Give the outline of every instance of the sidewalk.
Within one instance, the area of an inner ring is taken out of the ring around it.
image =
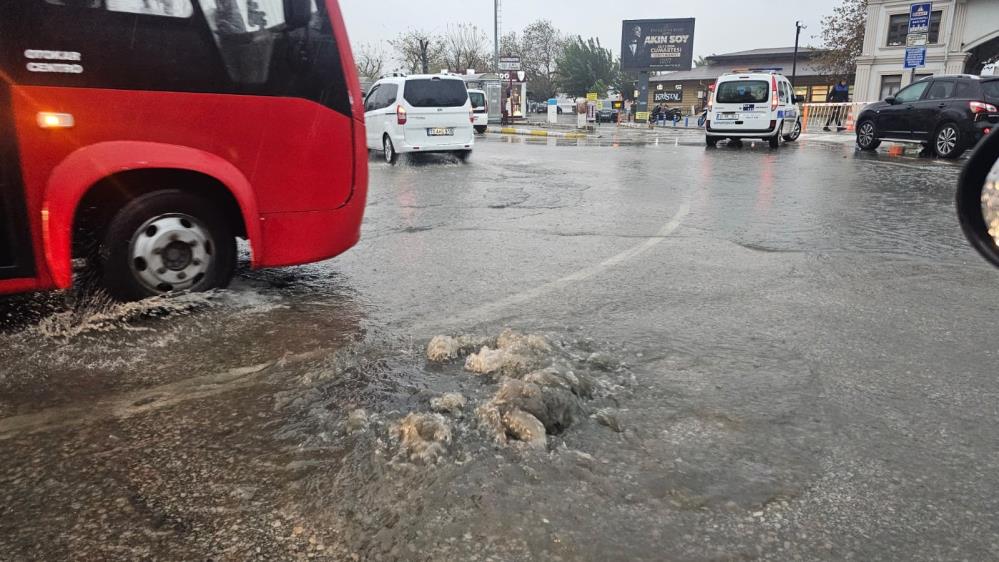
[[[495,126],[489,126],[487,132],[496,134],[515,135],[538,137],[547,137],[573,139],[586,139],[589,135],[585,132],[565,132],[555,131],[538,128],[523,128]]]

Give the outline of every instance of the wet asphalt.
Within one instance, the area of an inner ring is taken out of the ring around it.
[[[773,151],[760,142],[707,150],[696,133],[603,130],[599,138],[571,141],[491,135],[480,141],[469,164],[430,155],[392,168],[372,157],[369,205],[361,244],[341,258],[305,267],[240,273],[230,290],[127,305],[55,295],[6,298],[0,308],[0,560],[289,560],[983,560],[999,558],[999,447],[995,333],[999,278],[963,241],[952,205],[959,166],[945,161],[858,154],[850,146],[808,140]],[[500,381],[465,373],[461,360],[437,366],[424,359],[425,344],[436,334],[492,336],[507,327],[543,336],[597,390],[580,400],[582,415],[539,450],[490,440],[472,410],[493,396]],[[452,438],[435,466],[407,462],[393,427],[409,413],[430,412],[429,400],[446,392],[462,392],[472,406],[447,419]],[[366,411],[367,425],[347,423],[357,408]]]

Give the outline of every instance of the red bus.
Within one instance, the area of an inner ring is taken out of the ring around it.
[[[248,240],[253,268],[295,265],[327,259],[346,251],[358,242],[367,193],[367,158],[362,100],[354,63],[337,0],[1,0],[0,5],[0,294],[70,288],[75,272],[88,269],[114,297],[130,300],[180,290],[205,290],[226,285],[234,273],[237,255],[236,237]]]

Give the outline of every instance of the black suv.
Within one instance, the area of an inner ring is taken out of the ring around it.
[[[999,77],[982,77],[966,75],[928,77],[917,81],[881,102],[873,104],[864,109],[857,120],[857,144],[861,150],[876,150],[882,139],[922,143],[941,158],[958,158],[968,149],[974,146],[988,133],[999,125]]]

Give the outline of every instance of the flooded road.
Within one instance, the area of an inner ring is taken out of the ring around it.
[[[964,242],[952,206],[959,169],[950,163],[862,154],[827,143],[800,143],[772,152],[760,143],[705,151],[697,135],[667,133],[652,143],[627,132],[584,142],[489,136],[466,164],[435,156],[393,168],[372,160],[370,199],[362,243],[337,261],[284,270],[240,273],[230,290],[127,305],[54,296],[9,298],[0,306],[0,559],[323,560],[749,560],[993,559],[999,557],[997,397],[995,329],[999,278]],[[460,345],[428,360],[428,345],[436,335],[461,336]],[[509,344],[508,328],[535,336],[529,344]]]

